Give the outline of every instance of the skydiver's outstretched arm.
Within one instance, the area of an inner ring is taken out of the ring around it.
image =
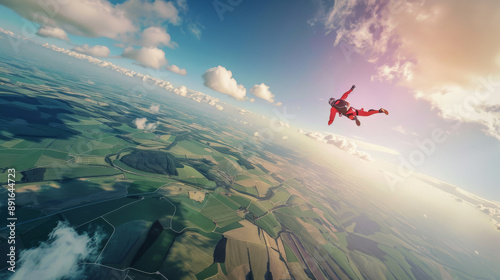
[[[344,93],[340,99],[345,100],[351,92],[355,89],[355,85],[353,85],[350,90]]]
[[[328,123],[328,125],[331,125],[333,122],[335,118],[337,112],[338,113],[337,109],[332,106],[331,108],[330,117]]]

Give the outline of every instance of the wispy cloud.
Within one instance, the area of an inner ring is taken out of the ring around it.
[[[93,260],[98,254],[98,248],[104,236],[96,232],[92,237],[86,233],[79,234],[71,227],[67,223],[59,222],[56,228],[51,232],[47,241],[40,244],[37,247],[22,251],[20,255],[19,266],[14,274],[8,279],[13,280],[23,280],[27,279],[48,280],[71,279],[84,279],[84,272],[79,264],[86,260]]]

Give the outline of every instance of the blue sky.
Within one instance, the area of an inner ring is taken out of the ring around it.
[[[102,59],[138,72],[152,73],[178,87],[182,85],[218,98],[233,105],[271,117],[275,108],[296,115],[290,125],[307,131],[329,132],[392,149],[400,153],[400,157],[393,155],[384,157],[397,165],[420,149],[416,143],[430,139],[435,128],[447,131],[446,141],[436,144],[435,148],[415,169],[487,197],[500,200],[496,167],[500,166],[500,86],[500,39],[493,36],[500,21],[492,12],[500,8],[498,1],[480,1],[476,3],[447,1],[405,1],[398,7],[387,1],[368,2],[352,0],[334,1],[231,1],[238,4],[224,12],[221,20],[213,1],[87,1],[92,9],[84,4],[58,5],[57,13],[49,15],[44,24],[32,23],[36,12],[47,12],[37,1],[3,1],[0,7],[0,27],[21,35],[25,26],[33,26],[32,39],[65,48],[105,46],[110,52]],[[328,97],[338,97],[354,83],[358,87],[348,99],[355,108],[387,108],[391,114],[363,118],[361,128],[345,118],[337,118],[331,127],[326,125],[329,113]],[[153,26],[158,32],[147,41],[144,30]],[[188,73],[181,75],[165,69],[173,64]],[[106,28],[98,29],[91,22],[100,20]],[[250,91],[255,85],[260,94],[260,98]],[[488,18],[492,20],[478,22],[473,18]],[[108,8],[107,13],[95,7]],[[93,19],[92,12],[101,16]],[[235,99],[243,93],[245,98]],[[161,50],[152,54],[151,49]],[[459,128],[451,127],[458,122]],[[215,3],[229,3],[222,0]]]

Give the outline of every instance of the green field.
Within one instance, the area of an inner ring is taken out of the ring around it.
[[[69,139],[55,139],[47,148],[47,149],[52,150],[59,151],[67,153],[69,152],[72,146],[76,139],[77,138],[71,138]]]
[[[176,204],[176,210],[172,225],[172,229],[177,230],[175,231],[180,231],[186,228],[198,228],[206,232],[210,232],[216,228],[216,226],[213,221],[198,211],[184,204],[180,203],[181,204]]]
[[[241,195],[234,195],[234,193],[231,197],[231,200],[242,206],[246,208],[247,207],[250,205],[251,201],[250,199],[245,197]]]
[[[266,212],[266,210],[259,206],[258,203],[254,202],[252,202],[248,208],[249,211],[254,214],[258,217],[259,217],[265,214]]]
[[[189,151],[194,154],[199,155],[210,155],[213,153],[204,149],[207,147],[199,143],[190,141],[183,140],[178,142],[177,145]]]
[[[160,270],[164,275],[170,279],[196,279],[195,275],[203,271],[212,265],[213,261],[213,252],[217,243],[220,239],[222,235],[213,233],[207,234],[196,232],[188,231],[177,237],[167,257]]]
[[[272,213],[269,213],[255,221],[255,224],[265,230],[271,237],[275,238],[277,237],[277,233],[281,230],[281,226]]]
[[[242,193],[250,194],[251,195],[258,196],[258,192],[256,188],[254,187],[245,187],[240,185],[236,183],[231,186],[236,190]]]
[[[176,207],[173,204],[164,199],[160,199],[155,197],[147,197],[138,201],[117,209],[116,210],[105,215],[106,220],[113,224],[115,227],[130,221],[135,220],[147,221],[152,223],[156,220],[160,220],[160,222],[169,223]]]
[[[120,198],[104,202],[95,203],[72,210],[64,211],[62,215],[70,224],[75,225],[80,225],[107,213],[130,203],[134,203],[139,200],[136,198],[126,197],[124,198]]]
[[[210,196],[207,201],[201,212],[203,214],[217,223],[217,226],[222,227],[235,223],[241,219],[231,208],[224,204],[216,198],[214,196]]]
[[[321,255],[327,255],[325,254],[326,252],[331,256],[327,259],[331,259],[335,260],[335,264],[339,265],[342,268],[343,272],[347,273],[350,279],[361,279],[358,274],[359,274],[359,271],[354,271],[350,264],[350,261],[345,252],[340,249],[334,245],[332,244],[325,244],[319,252],[323,254]]]
[[[121,174],[122,172],[113,168],[105,167],[88,167],[84,165],[80,166],[76,165],[61,165],[54,168],[47,168],[43,176],[43,180],[48,181],[53,181],[65,179],[85,178],[88,177],[109,176]]]
[[[279,205],[284,204],[287,202],[289,195],[290,197],[289,193],[284,190],[279,190],[279,191],[275,193],[271,200],[275,205]]]
[[[228,197],[222,194],[218,193],[212,193],[211,195],[224,204],[233,210],[235,210],[235,211],[239,209],[240,205],[239,205],[234,202]]]
[[[200,280],[209,278],[217,274],[218,272],[218,263],[214,263],[202,271],[197,274],[196,273],[196,278]]]
[[[285,250],[286,258],[287,262],[299,262],[298,258],[297,257],[287,243],[283,241],[283,245]]]
[[[143,256],[132,266],[135,268],[143,271],[150,272],[156,272],[160,267],[169,251],[169,250],[173,243],[177,234],[170,230],[163,230],[158,238],[151,245],[148,250],[144,252]]]
[[[163,180],[164,181],[148,180],[135,180],[128,186],[127,190],[129,194],[138,194],[143,193],[154,192],[159,188],[169,182],[171,182],[174,180],[167,180],[169,181]],[[127,178],[131,180],[130,175],[127,175]]]
[[[224,232],[239,228],[244,227],[238,222],[231,224],[221,228],[222,227],[217,227],[215,230],[215,232],[220,233],[224,233]]]
[[[44,151],[40,149],[36,150],[21,150],[8,149],[4,150],[0,150],[0,156],[2,159],[0,163],[0,168],[14,168],[18,171],[26,170],[34,167],[36,163],[39,159],[43,152]]]

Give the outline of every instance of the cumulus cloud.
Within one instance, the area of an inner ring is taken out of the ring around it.
[[[57,2],[57,11],[51,10],[52,6],[48,5],[44,1],[32,0],[19,1],[15,0],[3,0],[2,4],[13,10],[20,15],[29,20],[33,21],[40,19],[40,15],[48,15],[44,18],[44,25],[53,28],[58,28],[75,35],[90,37],[106,37],[115,39],[130,32],[134,32],[138,30],[134,25],[132,20],[128,17],[126,12],[118,6],[116,6],[107,1],[96,0],[78,1],[69,1]]]
[[[45,26],[41,26],[38,30],[36,34],[40,36],[45,37],[54,38],[63,40],[68,41],[69,39],[66,32],[62,29],[57,27]]]
[[[187,88],[183,85],[179,87],[174,89],[174,93],[178,95],[186,97],[184,96],[186,96],[188,92]]]
[[[141,43],[143,47],[147,47],[151,48],[161,46],[163,45],[172,48],[177,45],[175,43],[171,42],[171,37],[166,31],[166,29],[159,27],[152,26],[147,28],[143,30],[141,37]]]
[[[147,122],[147,118],[143,117],[145,118],[137,118],[134,122],[135,126],[136,124],[137,129],[148,131],[152,131],[156,129],[159,124],[159,122]]]
[[[84,279],[82,268],[79,264],[84,261],[97,257],[98,253],[98,247],[102,240],[103,236],[99,234],[91,236],[85,233],[80,235],[71,227],[65,223],[59,222],[55,229],[51,232],[47,241],[42,243],[36,247],[21,252],[19,259],[18,268],[9,280],[35,279],[40,280],[67,279]]]
[[[243,101],[246,97],[246,90],[244,86],[238,83],[232,76],[232,72],[223,67],[219,65],[219,66],[208,69],[203,75],[204,85],[218,92],[229,95],[237,100]]]
[[[368,61],[374,63],[378,72],[372,78],[394,82],[410,89],[416,98],[422,98],[438,109],[443,118],[482,125],[486,133],[500,140],[500,112],[489,110],[483,105],[500,106],[500,37],[495,35],[500,24],[500,18],[496,15],[500,7],[500,1],[486,0],[479,3],[468,1],[457,2],[452,0],[402,1],[378,1],[340,0],[330,7],[324,7],[326,12],[318,14],[311,24],[322,23],[327,32],[335,33],[335,45],[345,52],[356,52],[366,56]]]
[[[151,104],[150,108],[149,109],[152,113],[156,113],[155,114],[159,112],[160,106],[159,104]]]
[[[265,100],[271,103],[274,103],[274,98],[275,98],[274,94],[272,94],[267,85],[263,83],[259,84],[261,85],[254,85],[250,90],[251,93],[257,97]]]
[[[108,57],[110,53],[110,51],[108,47],[100,45],[93,46],[91,47],[87,44],[83,44],[85,45],[74,47],[72,50],[80,53],[96,57]]]
[[[187,75],[187,73],[186,69],[180,69],[178,66],[174,65],[170,65],[166,67],[166,69],[172,72],[182,75]]]
[[[157,69],[166,64],[167,64],[167,60],[166,60],[164,51],[155,47],[144,47],[140,49],[136,49],[132,47],[127,47],[124,51],[121,56],[132,59],[138,62],[141,66]]]

